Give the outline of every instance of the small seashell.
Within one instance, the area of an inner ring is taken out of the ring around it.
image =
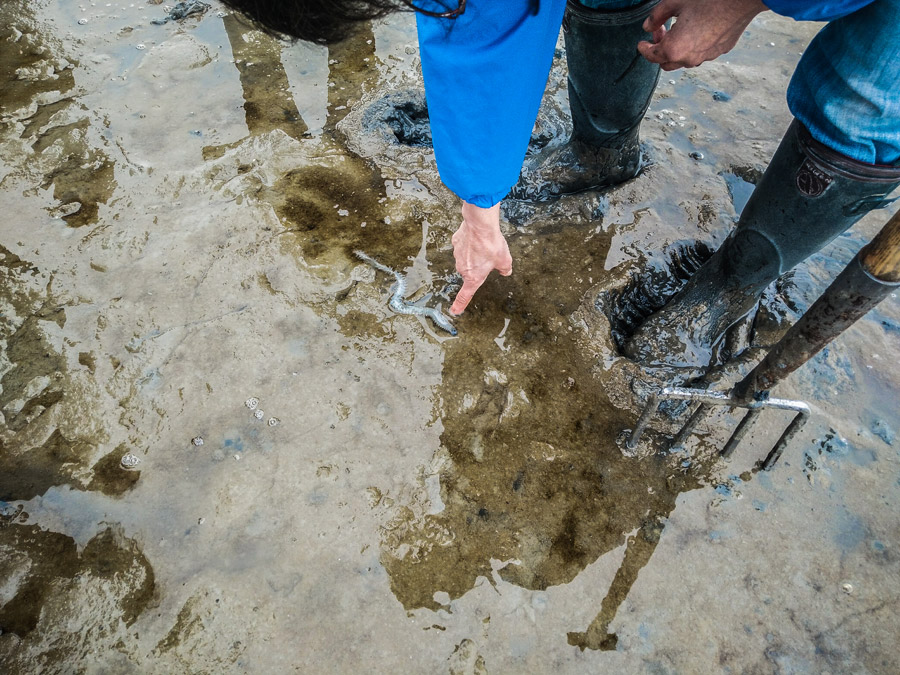
[[[84,18],[80,18],[82,19],[78,19],[77,23],[80,25],[85,25],[88,23],[88,19]]]
[[[139,43],[134,47],[138,50],[145,50],[146,48],[145,44],[141,43]]]
[[[280,419],[276,417],[272,417],[268,419],[267,424],[272,427],[276,426],[280,423]]]
[[[246,400],[245,404],[248,409],[252,410],[256,409],[259,403],[259,399],[255,397],[251,397]]]
[[[254,413],[254,417],[259,420],[263,419],[264,415],[264,411],[261,409],[257,409]]]
[[[849,583],[845,583],[842,585],[842,589],[845,593],[850,594],[853,592],[853,586]]]
[[[199,436],[192,438],[191,442],[193,445],[198,447],[203,445],[205,440],[201,437]]]
[[[704,159],[704,155],[700,152],[694,151],[696,152],[691,152],[689,156],[693,159],[697,161],[703,160]]]
[[[121,458],[120,462],[122,467],[126,469],[131,469],[136,467],[140,462],[140,458],[135,455],[131,453],[127,453]]]

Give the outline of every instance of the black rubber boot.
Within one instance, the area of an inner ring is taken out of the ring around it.
[[[673,299],[644,322],[626,344],[625,355],[649,365],[701,366],[710,364],[713,348],[729,328],[755,309],[763,290],[782,274],[823,247],[869,212],[892,201],[886,197],[900,184],[900,166],[878,166],[853,160],[830,149],[812,138],[805,126],[794,120],[745,207],[738,225],[723,244]]]
[[[641,25],[660,0],[650,0],[634,7],[612,10],[590,9],[573,0],[569,0],[563,24],[567,58],[569,103],[573,122],[573,134],[565,145],[540,154],[528,162],[511,194],[514,199],[545,201],[559,196],[621,183],[637,174],[641,163],[639,126],[648,107],[659,76],[659,66],[649,62],[640,55],[636,47],[639,41],[652,39]]]

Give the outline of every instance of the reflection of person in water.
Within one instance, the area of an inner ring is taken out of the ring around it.
[[[754,309],[762,291],[770,282],[826,244],[871,209],[878,207],[900,182],[900,100],[895,85],[900,76],[900,42],[892,29],[900,19],[900,5],[892,0],[769,0],[768,6],[757,0],[569,0],[565,20],[570,100],[575,133],[566,145],[528,165],[516,185],[551,62],[566,0],[503,2],[455,0],[449,8],[437,0],[423,0],[416,6],[421,58],[437,162],[443,182],[463,200],[463,222],[453,237],[454,255],[464,283],[450,311],[461,314],[492,270],[510,275],[513,261],[499,227],[499,203],[513,186],[518,198],[543,199],[627,180],[640,170],[638,127],[654,90],[659,71],[696,66],[731,50],[754,16],[768,9],[797,19],[830,21],[805,52],[788,89],[788,104],[796,118],[730,238],[674,300],[638,330],[626,350],[636,358],[667,361],[702,360],[726,329]],[[351,24],[416,4],[389,0],[292,3],[228,0],[271,30],[306,40],[326,42],[340,38]],[[661,335],[687,335],[687,343],[658,344]],[[685,330],[660,330],[675,323]],[[664,24],[677,16],[671,30]]]
[[[662,69],[696,66],[730,50],[753,18],[768,7],[757,0],[573,0],[515,1],[461,0],[448,8],[423,0],[417,23],[435,154],[443,182],[463,200],[463,222],[453,238],[454,254],[465,283],[451,310],[460,314],[492,270],[509,275],[513,261],[499,227],[499,203],[512,188],[517,198],[542,199],[627,181],[641,169],[638,129]],[[837,0],[833,2],[769,0],[769,8],[793,18],[832,20],[810,45],[795,74],[787,98],[797,121],[789,130],[734,233],[682,293],[640,330],[628,347],[636,357],[680,359],[689,345],[655,345],[659,325],[686,321],[700,352],[711,346],[732,323],[754,307],[763,287],[879,204],[900,180],[900,101],[892,91],[900,73],[900,48],[892,32],[900,15],[900,6],[890,0]],[[427,545],[414,565],[385,555],[393,590],[406,607],[436,607],[432,593],[442,589],[455,599],[471,588],[477,576],[491,576],[489,558],[522,561],[500,572],[507,580],[533,590],[567,582],[605,552],[626,543],[625,557],[599,613],[586,632],[569,634],[570,642],[584,648],[611,648],[616,643],[606,628],[653,550],[678,494],[699,484],[706,467],[674,475],[667,462],[655,457],[638,463],[646,493],[634,489],[635,460],[625,460],[614,447],[571,454],[561,466],[538,460],[539,448],[559,444],[558,430],[527,427],[529,421],[554,418],[546,411],[496,423],[491,432],[491,452],[473,464],[470,448],[445,443],[455,463],[452,474],[442,477],[446,509],[415,527],[399,527],[393,535],[397,549],[442,540],[441,531],[455,535],[451,546]],[[342,36],[347,26],[409,5],[390,1],[329,3],[226,0],[272,31],[325,44]],[[537,157],[519,174],[548,73],[564,11],[573,137],[557,151]],[[461,415],[444,420],[447,438],[465,438],[472,417]],[[498,401],[484,406],[502,412],[506,392],[498,392]],[[592,447],[577,435],[567,447]],[[612,439],[611,427],[596,435]],[[670,31],[664,23],[678,17]]]

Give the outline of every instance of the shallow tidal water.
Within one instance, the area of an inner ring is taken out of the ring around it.
[[[504,226],[515,259],[513,277],[489,279],[450,337],[423,319],[390,313],[391,280],[354,257],[357,248],[406,275],[411,299],[437,304],[454,268],[449,238],[459,221],[457,200],[440,183],[431,154],[412,17],[404,15],[363,27],[346,43],[330,48],[282,44],[255,31],[214,3],[206,13],[158,26],[162,4],[55,3],[44,0],[0,6],[0,652],[2,672],[418,672],[480,673],[897,672],[900,422],[900,303],[891,298],[775,391],[811,403],[813,419],[770,473],[754,470],[787,420],[773,412],[727,464],[714,454],[732,417],[718,416],[683,453],[662,451],[674,424],[663,417],[634,453],[619,443],[649,390],[682,373],[648,372],[618,355],[616,336],[641,309],[631,300],[673,290],[679,267],[721,243],[790,121],[783,94],[800,53],[817,28],[766,14],[755,21],[734,53],[695,70],[663,75],[642,129],[648,166],[627,185],[541,205],[506,203]],[[771,291],[756,323],[755,348],[770,344],[888,218],[890,209],[869,216]],[[566,138],[565,66],[561,43],[533,140],[533,152]]]

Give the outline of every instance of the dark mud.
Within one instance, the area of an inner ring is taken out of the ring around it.
[[[664,306],[669,299],[675,295],[712,254],[712,250],[702,242],[675,246],[664,265],[649,263],[644,269],[634,271],[628,284],[623,287],[600,292],[595,301],[596,308],[606,316],[610,324],[612,338],[620,351],[638,326],[651,315]]]

